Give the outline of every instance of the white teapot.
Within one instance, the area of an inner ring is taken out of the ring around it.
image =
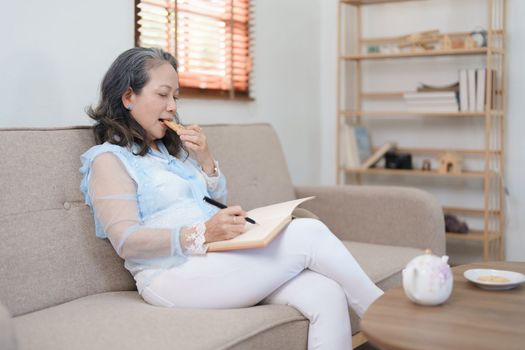
[[[403,286],[406,296],[411,300],[416,303],[424,305],[438,305],[446,301],[449,297],[452,291],[453,283],[453,278],[451,270],[448,264],[448,256],[439,257],[431,254],[431,250],[427,250],[424,255],[416,257],[410,261],[402,272],[403,282]]]

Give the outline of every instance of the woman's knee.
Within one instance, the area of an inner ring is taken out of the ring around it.
[[[313,218],[299,218],[292,220],[292,224],[297,225],[301,227],[309,227],[313,229],[327,229],[326,225],[321,221],[317,219]]]
[[[301,246],[305,244],[309,246],[317,241],[321,241],[332,235],[331,231],[328,228],[325,224],[320,221],[316,219],[305,218],[303,219],[296,219],[292,221],[286,230],[285,234],[286,240],[290,240],[294,245]]]
[[[330,233],[330,231],[326,225],[319,220],[310,218],[303,218],[299,219],[296,219],[292,221],[288,227],[288,231],[292,234],[297,234],[302,236],[309,235],[317,235],[325,233]]]

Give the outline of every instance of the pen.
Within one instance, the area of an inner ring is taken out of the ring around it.
[[[210,204],[215,206],[221,209],[223,209],[227,208],[227,206],[206,196],[202,199],[205,201]],[[252,219],[248,217],[243,218],[248,222],[252,224],[256,224],[255,220]]]

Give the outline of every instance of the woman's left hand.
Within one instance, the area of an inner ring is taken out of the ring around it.
[[[177,132],[180,138],[184,145],[192,154],[202,167],[205,172],[210,175],[215,172],[215,166],[213,158],[208,148],[207,140],[206,136],[199,125],[193,125],[185,126],[184,128],[180,128]]]

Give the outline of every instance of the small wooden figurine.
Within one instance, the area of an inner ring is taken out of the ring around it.
[[[448,50],[452,49],[452,42],[451,38],[447,35],[443,35],[440,40],[440,45],[442,50]]]
[[[424,171],[431,171],[431,161],[428,159],[427,159],[423,160],[423,161],[421,170]]]
[[[439,156],[439,166],[438,173],[445,174],[461,174],[463,166],[463,161],[462,156],[455,152],[446,152]]]
[[[407,35],[400,37],[399,48],[409,48],[414,51],[423,50],[429,50],[434,49],[434,45],[439,42],[439,30],[428,30],[430,31],[419,32]]]
[[[465,39],[464,44],[464,48],[467,49],[472,49],[476,48],[476,43],[472,37],[470,36],[466,36]]]

